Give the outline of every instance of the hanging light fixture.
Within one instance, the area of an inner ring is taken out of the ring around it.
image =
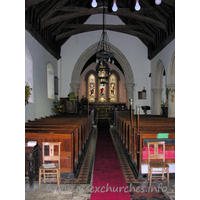
[[[108,79],[110,75],[110,69],[108,64],[104,61],[101,62],[103,63],[98,63],[96,67],[96,70],[98,79],[100,79],[100,83],[104,85],[104,84],[108,83]]]
[[[92,7],[97,7],[97,3],[96,0],[92,0],[92,4],[91,2]]]
[[[113,5],[112,9],[115,13],[118,9],[117,4],[116,5],[116,0],[113,0]]]
[[[104,0],[103,2],[103,31],[100,38],[100,41],[99,41],[96,53],[96,63],[98,63],[96,67],[96,74],[98,78],[99,80],[100,78],[100,83],[103,84],[108,83],[108,79],[110,75],[110,69],[108,64],[109,62],[113,64],[114,64],[114,53],[110,51],[110,45],[108,36],[105,30],[105,11]]]
[[[161,3],[161,0],[155,0],[155,4],[158,5],[162,4]]]
[[[135,9],[137,11],[139,11],[141,8],[140,3],[139,5],[139,0],[136,0]]]

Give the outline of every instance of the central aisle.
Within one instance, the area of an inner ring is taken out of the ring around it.
[[[131,200],[130,193],[119,161],[112,139],[109,130],[109,123],[107,119],[100,119],[98,123],[98,135],[96,149],[95,160],[93,174],[93,188],[90,200],[123,200]]]

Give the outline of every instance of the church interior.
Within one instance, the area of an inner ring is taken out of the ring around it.
[[[102,199],[122,199],[126,200],[147,199],[175,199],[175,0],[51,0],[25,0],[25,7],[25,199],[89,199],[93,200]],[[55,180],[47,183],[51,169]],[[48,159],[55,157],[52,163],[44,164],[46,155]],[[157,164],[158,171],[154,171],[151,156]],[[158,174],[163,175],[156,181],[151,178],[159,178]],[[59,156],[58,163],[54,164],[56,160]],[[52,147],[55,143],[59,147]],[[49,157],[45,154],[49,153]]]

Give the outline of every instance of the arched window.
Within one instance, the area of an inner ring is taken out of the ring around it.
[[[95,78],[94,74],[90,74],[88,78],[88,98],[89,102],[95,102],[95,94],[96,96],[95,91]]]
[[[25,48],[25,81],[26,83],[24,84],[28,83],[28,85],[32,88],[31,95],[28,101],[30,102],[28,103],[34,103],[34,95],[33,80],[33,64],[32,57],[28,48],[27,47],[26,45]]]
[[[106,98],[107,100],[106,95],[107,97],[106,92],[106,84],[104,84],[100,83],[100,80],[98,80],[99,88],[99,97],[98,101],[101,102],[106,102]]]
[[[48,63],[47,66],[47,97],[51,99],[54,99],[54,71],[53,67],[51,63]]]
[[[117,78],[115,74],[113,72],[109,78],[109,94],[110,102],[117,102]]]

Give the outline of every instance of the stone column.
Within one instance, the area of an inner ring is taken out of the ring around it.
[[[150,114],[159,115],[160,115],[161,111],[162,95],[162,89],[160,88],[153,88],[152,90],[153,94],[151,110],[153,112]]]
[[[77,92],[80,87],[80,84],[78,83],[71,83],[70,86],[72,88],[72,92],[76,93],[75,94],[75,96],[78,96]]]
[[[128,93],[128,109],[130,106],[130,101],[129,100],[132,99],[133,105],[133,109],[134,107],[133,93],[134,85],[136,84],[132,83],[126,83],[125,86],[126,90],[127,88]]]
[[[175,84],[168,84],[165,86],[169,89],[174,90],[174,91],[170,92],[172,91],[169,92],[168,97],[168,117],[175,117],[175,89]]]

